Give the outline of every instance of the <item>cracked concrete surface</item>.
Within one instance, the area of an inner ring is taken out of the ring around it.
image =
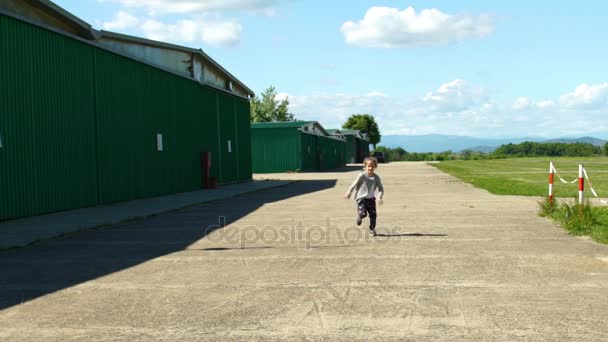
[[[0,265],[10,281],[0,281],[0,301],[5,303],[0,314],[0,340],[7,341],[129,341],[304,340],[351,341],[366,340],[457,341],[544,341],[608,341],[608,247],[583,238],[570,236],[552,221],[537,216],[537,198],[491,195],[422,163],[382,164],[378,170],[386,187],[385,204],[378,209],[378,237],[369,237],[364,226],[354,226],[355,203],[341,198],[358,171],[269,175],[258,176],[301,181],[280,188],[270,189],[135,222],[124,223],[107,230],[85,233],[39,246],[0,254]],[[182,235],[195,227],[221,226],[223,216],[227,225],[204,236],[183,240]],[[44,272],[63,264],[67,274],[61,278]],[[97,268],[88,277],[70,278],[70,269],[80,274],[90,271],[86,265]],[[304,189],[321,180],[336,180],[311,191]],[[8,297],[30,294],[22,304]],[[162,249],[163,253],[142,253],[144,248]]]

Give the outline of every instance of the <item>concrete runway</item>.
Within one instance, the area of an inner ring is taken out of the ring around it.
[[[385,204],[378,207],[378,237],[369,237],[365,222],[360,228],[355,225],[355,203],[341,198],[358,171],[269,175],[258,175],[263,178],[302,180],[289,185],[248,194],[142,220],[122,223],[108,229],[83,233],[28,248],[0,253],[0,341],[215,341],[219,340],[434,341],[608,341],[608,247],[584,238],[570,236],[552,221],[538,216],[537,198],[493,195],[462,182],[423,163],[382,163],[378,170],[386,187]]]

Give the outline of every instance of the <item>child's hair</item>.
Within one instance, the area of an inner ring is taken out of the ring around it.
[[[376,158],[369,156],[371,157],[366,157],[363,162],[364,169],[366,167],[368,163],[370,163],[372,164],[374,168],[376,168],[378,167],[378,163],[376,159]]]

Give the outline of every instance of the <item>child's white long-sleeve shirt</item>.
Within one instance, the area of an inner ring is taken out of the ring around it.
[[[348,198],[351,194],[356,188],[355,200],[359,200],[365,198],[374,198],[376,189],[378,190],[378,197],[382,199],[384,191],[380,176],[377,173],[372,176],[367,176],[366,172],[361,172],[355,180],[350,186],[347,191]]]

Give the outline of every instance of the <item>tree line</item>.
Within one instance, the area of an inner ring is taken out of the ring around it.
[[[386,161],[432,161],[455,160],[471,160],[494,159],[522,157],[587,157],[604,155],[608,156],[608,142],[602,147],[587,143],[553,143],[523,142],[518,144],[503,144],[491,153],[486,153],[478,151],[466,150],[456,153],[450,150],[441,152],[428,152],[424,153],[416,152],[408,152],[404,149],[400,147],[396,148],[391,148],[380,146],[374,151],[384,152]]]

